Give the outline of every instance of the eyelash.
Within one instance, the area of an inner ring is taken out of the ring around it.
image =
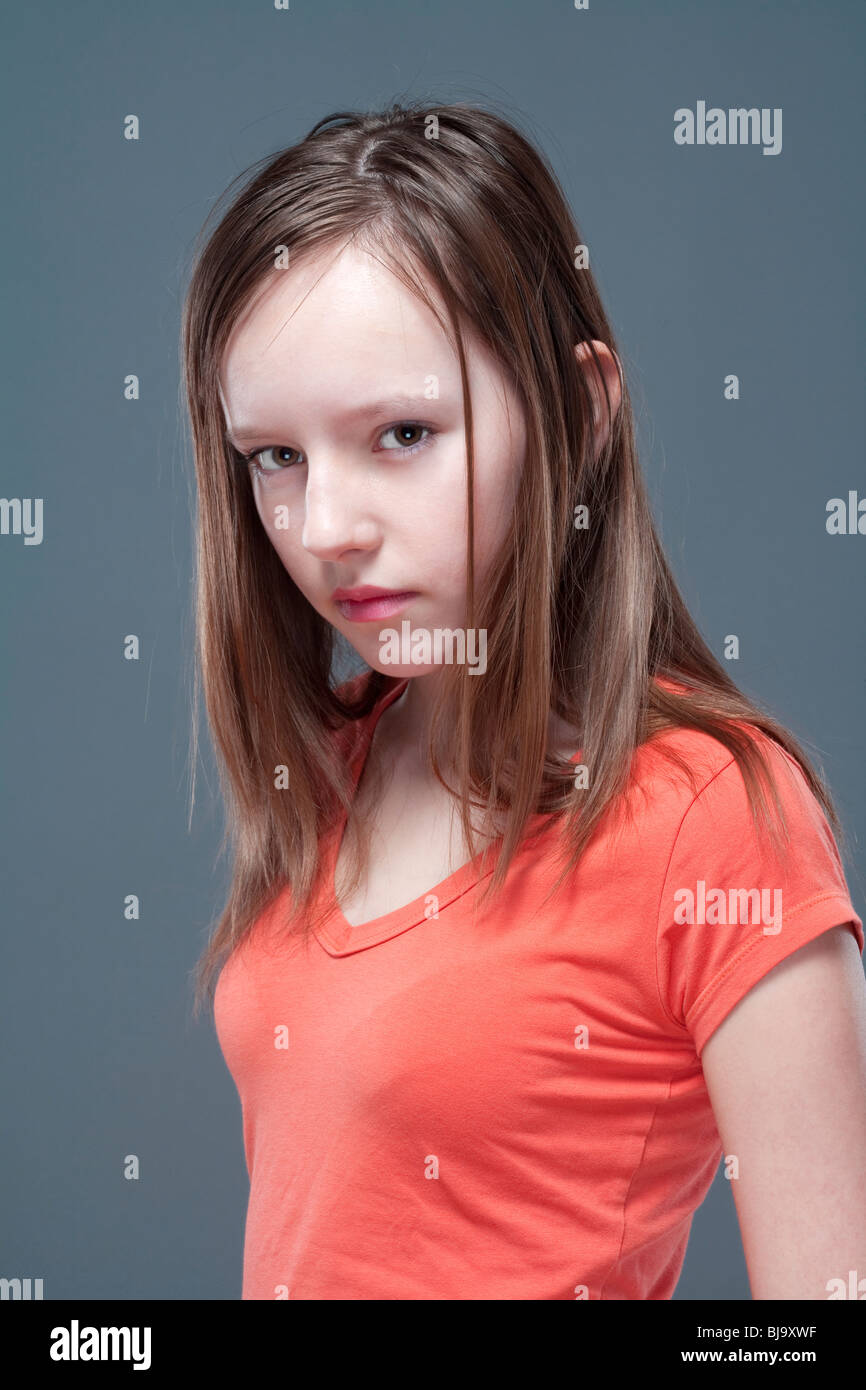
[[[421,422],[409,420],[402,420],[379,431],[381,435],[407,427],[426,431],[426,435],[420,442],[408,447],[384,450],[386,452],[400,453],[404,456],[411,455],[428,446],[439,431]],[[240,455],[244,462],[252,466],[254,472],[263,478],[270,478],[289,470],[296,465],[288,464],[276,469],[265,470],[258,461],[260,455],[282,448],[291,448],[291,446],[268,445]]]

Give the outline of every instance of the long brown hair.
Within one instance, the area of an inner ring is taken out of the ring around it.
[[[183,314],[182,353],[198,488],[196,583],[197,664],[193,708],[193,800],[200,684],[204,693],[228,813],[221,851],[233,846],[231,890],[197,966],[195,1010],[214,986],[218,967],[285,887],[292,904],[284,929],[309,933],[320,876],[322,834],[344,814],[358,848],[353,885],[367,860],[364,828],[355,821],[348,768],[365,717],[396,681],[378,671],[340,691],[333,684],[335,631],[300,593],[281,563],[257,515],[248,474],[227,438],[217,382],[220,362],[233,324],[274,268],[277,247],[287,247],[292,265],[304,254],[355,242],[372,251],[435,312],[458,353],[464,399],[468,506],[466,626],[487,628],[487,677],[474,681],[462,664],[449,667],[433,719],[428,757],[443,786],[442,763],[453,765],[465,840],[475,854],[471,806],[505,818],[496,865],[483,897],[498,892],[533,815],[560,820],[569,860],[553,892],[573,869],[602,817],[627,787],[634,749],[667,728],[698,729],[726,746],[741,768],[754,821],[778,840],[764,786],[786,826],[769,761],[745,724],[761,730],[794,757],[838,836],[842,829],[826,785],[792,734],[738,689],[702,638],[685,605],[662,550],[637,458],[632,411],[624,378],[620,409],[613,411],[592,339],[618,351],[591,271],[577,252],[584,243],[555,175],[534,145],[501,115],[475,105],[409,103],[374,113],[338,112],[320,120],[298,144],[254,164],[211,232],[219,202],[202,229]],[[472,419],[461,323],[470,325],[508,374],[526,411],[527,450],[509,535],[482,593],[475,594]],[[553,760],[547,743],[551,710],[579,732],[590,785],[580,790]],[[590,392],[573,350],[586,342],[609,404],[606,436],[598,448]],[[661,748],[693,781],[691,769],[674,749]],[[428,291],[432,284],[447,309],[444,323]],[[588,508],[588,527],[573,523],[577,505]]]

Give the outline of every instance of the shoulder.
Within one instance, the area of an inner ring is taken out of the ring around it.
[[[646,847],[647,857],[666,864],[667,875],[684,882],[704,878],[710,866],[725,871],[731,882],[746,884],[758,869],[771,873],[776,883],[787,885],[789,901],[802,901],[814,894],[847,892],[840,852],[824,807],[798,761],[764,731],[751,724],[739,721],[735,727],[749,753],[737,755],[724,743],[703,731],[679,728],[663,731],[636,750],[623,806],[623,818],[631,827],[631,841]]]
[[[658,733],[636,749],[633,755],[626,797],[629,815],[640,814],[664,825],[669,834],[675,834],[683,821],[699,804],[705,805],[722,794],[725,800],[736,799],[738,787],[744,784],[739,764],[731,749],[715,737],[701,730],[678,727]],[[770,749],[775,746],[758,730],[749,725],[743,730],[751,743],[768,755],[774,766],[778,766],[778,758]]]
[[[759,726],[745,720],[735,720],[730,726],[738,752],[714,734],[699,729],[677,726],[656,734],[634,752],[633,777],[636,784],[652,792],[654,805],[686,814],[697,802],[736,817],[749,807],[750,766],[755,770],[770,807],[778,803],[785,818],[791,812],[823,819],[823,810],[798,760]],[[662,687],[685,689],[669,679],[657,680]]]
[[[753,796],[740,762],[725,744],[699,731],[678,729],[666,733],[642,748],[642,773],[636,779],[646,793],[647,815],[657,814],[656,843],[664,852],[666,865],[659,917],[660,932],[672,927],[677,935],[691,919],[678,914],[679,893],[697,903],[703,894],[718,893],[729,901],[769,894],[785,906],[786,938],[789,948],[800,932],[825,923],[853,922],[860,951],[864,943],[862,923],[853,910],[839,848],[827,815],[798,761],[764,731],[745,722],[736,725],[761,760],[762,804]],[[676,751],[695,778],[665,762],[664,754]],[[695,937],[694,950],[705,948],[707,937]]]
[[[773,789],[762,786],[767,815],[759,805],[756,816],[741,764],[725,745],[698,731],[676,730],[659,737],[655,748],[644,747],[644,786],[652,789],[647,817],[661,805],[660,823],[640,832],[639,841],[659,848],[659,890],[656,924],[656,968],[659,996],[668,1017],[690,1030],[699,1053],[715,1028],[745,993],[778,963],[831,928],[844,923],[853,931],[858,952],[864,948],[863,924],[852,903],[839,850],[825,811],[797,760],[758,727],[744,723],[737,726],[761,756]],[[696,774],[695,790],[678,770],[659,770],[664,748],[683,754]]]

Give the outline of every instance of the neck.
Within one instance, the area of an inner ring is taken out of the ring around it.
[[[389,742],[393,748],[398,746],[405,751],[413,750],[421,759],[428,743],[434,705],[441,689],[444,672],[438,671],[410,678],[402,694],[388,709],[382,717],[387,721]],[[548,739],[550,748],[564,758],[570,758],[578,747],[576,730],[572,729],[551,711],[548,724]]]
[[[390,706],[382,717],[388,721],[389,737],[405,748],[415,748],[419,752],[427,746],[434,706],[442,686],[444,672],[437,671],[421,676],[411,677],[399,698]]]

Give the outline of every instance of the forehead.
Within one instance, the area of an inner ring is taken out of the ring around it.
[[[347,378],[394,369],[422,374],[440,371],[455,357],[447,335],[431,309],[399,279],[391,269],[371,253],[353,246],[306,257],[286,270],[273,270],[256,292],[233,327],[220,364],[220,385],[226,396],[255,380],[266,380],[275,373],[285,382],[287,372],[298,385],[311,378],[312,369],[327,369],[329,375],[345,371]],[[443,312],[438,294],[428,289],[439,312]]]

